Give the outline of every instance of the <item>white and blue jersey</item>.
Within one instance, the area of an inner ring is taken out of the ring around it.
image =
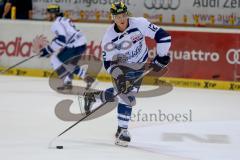
[[[52,41],[46,48],[49,53],[59,52],[60,50],[61,49],[66,47],[69,48],[75,48],[86,44],[87,42],[86,38],[82,34],[79,30],[77,30],[71,20],[63,17],[57,17],[57,19],[56,19],[51,27],[51,31],[55,34],[55,38]]]
[[[145,18],[139,18],[129,17],[129,25],[124,32],[118,32],[114,23],[107,30],[104,36],[101,44],[103,52],[103,57],[104,65],[107,71],[111,74],[111,61],[114,61],[114,57],[125,57],[125,62],[123,62],[127,64],[136,63],[140,63],[144,64],[147,60],[148,56],[148,49],[145,40],[145,36],[155,40],[157,44],[157,53],[159,56],[163,56],[167,55],[171,44],[171,38],[169,34],[162,29],[155,25],[151,23]]]

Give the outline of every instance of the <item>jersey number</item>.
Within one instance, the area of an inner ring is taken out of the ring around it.
[[[106,61],[106,52],[104,51],[102,52],[103,60]]]
[[[152,24],[149,24],[148,28],[152,30],[154,32],[156,32],[158,29],[159,28],[155,26],[155,25],[151,23]]]

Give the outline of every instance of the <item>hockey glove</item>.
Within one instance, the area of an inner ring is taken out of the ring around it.
[[[125,92],[126,92],[127,89],[126,80],[125,76],[122,74],[118,76],[116,80],[116,84],[118,92],[124,93]]]
[[[51,53],[46,50],[48,49],[44,48],[40,50],[40,58],[44,57],[48,57],[46,58],[50,57]]]
[[[47,39],[44,35],[39,35],[41,36],[37,36],[33,39],[32,44],[32,51],[35,53],[40,54],[40,51],[47,46],[48,42],[49,43]]]
[[[150,64],[150,68],[153,68],[153,71],[157,72],[164,68],[169,64],[170,60],[170,56],[168,55],[161,57],[158,55],[157,55]]]
[[[86,75],[84,79],[85,83],[86,81],[87,87],[86,86],[87,89],[91,88],[92,84],[95,80],[94,78],[88,75]]]

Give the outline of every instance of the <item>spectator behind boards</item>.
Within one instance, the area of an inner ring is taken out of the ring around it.
[[[13,4],[13,0],[0,0],[0,17],[2,18],[6,18],[10,19],[11,17],[11,8]]]
[[[16,19],[32,19],[32,0],[24,0],[24,2],[21,0],[14,0],[14,3],[13,4],[16,8]]]

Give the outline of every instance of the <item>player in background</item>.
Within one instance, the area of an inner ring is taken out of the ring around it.
[[[142,81],[139,81],[130,88],[128,88],[129,84],[130,84],[144,73],[145,68],[148,57],[148,49],[145,40],[145,36],[155,40],[157,44],[156,46],[157,50],[156,57],[151,62],[149,66],[153,71],[158,72],[169,64],[170,60],[168,53],[171,43],[171,36],[163,29],[151,23],[147,19],[140,17],[139,18],[133,17],[129,17],[127,7],[123,2],[112,3],[110,11],[114,22],[107,30],[102,40],[101,46],[103,51],[103,58],[104,66],[107,71],[114,79],[114,88],[110,88],[103,92],[95,93],[88,93],[89,95],[85,97],[85,102],[86,100],[91,108],[91,102],[95,102],[94,98],[99,98],[103,101],[118,101],[117,111],[118,127],[116,134],[115,133],[116,140],[115,144],[123,146],[127,146],[131,139],[128,129],[129,120],[131,116],[132,108],[136,103],[135,97],[139,90]],[[121,93],[116,99],[113,95],[120,92]]]
[[[51,57],[51,64],[53,68],[56,72],[59,77],[63,80],[63,86],[56,88],[59,90],[72,89],[72,82],[73,74],[75,74],[83,79],[87,83],[87,87],[90,87],[94,80],[94,79],[87,75],[85,70],[78,65],[77,65],[80,59],[80,57],[86,50],[86,45],[87,41],[84,35],[78,30],[77,30],[75,26],[70,19],[63,17],[63,15],[60,11],[60,6],[56,4],[50,4],[47,8],[47,17],[48,21],[54,21],[51,27],[51,31],[55,34],[55,38],[51,42],[50,44],[40,50],[40,57]]]

